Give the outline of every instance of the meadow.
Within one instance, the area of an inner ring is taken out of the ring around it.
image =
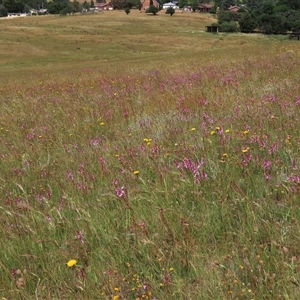
[[[122,11],[82,16],[41,16],[0,20],[0,246],[0,295],[3,300],[26,299],[107,299],[111,300],[228,299],[299,299],[300,295],[300,170],[300,46],[299,41],[289,41],[286,36],[272,36],[236,34],[208,34],[204,27],[214,22],[213,16],[194,13],[176,13],[171,17],[160,12],[156,17],[132,10],[128,16]]]

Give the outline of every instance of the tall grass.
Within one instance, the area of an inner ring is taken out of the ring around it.
[[[0,295],[6,299],[297,299],[299,295],[299,216],[299,118],[300,100],[299,77],[299,44],[283,39],[238,34],[212,36],[202,32],[204,25],[211,22],[197,14],[176,14],[171,18],[161,14],[154,18],[143,14],[114,12],[110,15],[59,18],[41,17],[6,21],[3,36],[17,47],[19,30],[35,32],[45,30],[48,36],[43,41],[33,34],[34,44],[20,41],[19,50],[34,47],[18,61],[17,51],[8,53],[2,43],[0,63],[3,67],[1,91],[0,138],[1,238],[2,250],[0,254]],[[96,30],[102,42],[93,49],[88,49],[97,39]],[[75,48],[74,31],[82,42]],[[123,51],[134,42],[134,51]]]

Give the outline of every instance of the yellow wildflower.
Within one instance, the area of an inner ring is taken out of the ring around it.
[[[210,134],[213,135],[215,134],[215,131],[211,131]]]
[[[67,264],[68,267],[72,267],[76,265],[77,264],[77,260],[73,259],[72,259],[68,261]]]
[[[118,300],[119,298],[118,294],[117,296],[116,294],[115,297],[114,295],[112,300]]]
[[[190,129],[190,131],[195,131],[197,129],[193,127],[193,128]]]
[[[225,133],[229,133],[230,131],[231,130],[227,129],[226,128]]]
[[[251,148],[247,147],[243,149],[242,150],[243,153],[247,153],[250,149]]]
[[[138,175],[139,173],[139,171],[137,170],[133,172],[134,175]]]
[[[243,133],[244,135],[245,133],[245,135],[249,133],[249,130],[245,130]]]
[[[105,123],[103,122],[101,122],[100,125],[101,126],[105,125]]]

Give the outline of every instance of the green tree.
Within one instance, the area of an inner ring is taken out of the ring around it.
[[[47,6],[48,12],[51,14],[67,14],[69,9],[67,7],[70,2],[69,0],[53,0],[49,2],[48,1]],[[73,3],[73,11],[76,11],[74,7],[76,7]]]
[[[74,12],[81,12],[82,10],[82,5],[76,0],[74,0],[73,3],[74,8]]]
[[[193,0],[190,2],[190,6],[192,7],[193,12],[194,12],[198,9],[199,5],[199,4],[198,0]]]
[[[230,12],[222,10],[218,10],[220,11],[217,14],[218,24],[221,24],[225,22],[230,22],[234,20],[235,20],[235,13]]]
[[[94,8],[94,2],[95,1],[91,0],[90,5],[91,8]]]
[[[158,8],[153,5],[149,6],[149,7],[146,11],[146,13],[153,13],[151,14],[156,15],[159,10]]]
[[[14,13],[23,12],[24,8],[24,2],[23,4],[22,0],[3,0],[3,4],[9,12]]]
[[[8,12],[7,8],[3,5],[1,3],[0,8],[0,17],[6,17],[8,13]]]
[[[275,5],[274,4],[270,2],[267,2],[263,4],[262,12],[265,14],[269,14],[270,15],[274,14]]]
[[[87,10],[91,9],[90,8],[90,3],[89,3],[86,1],[84,1],[84,3],[82,5],[83,8]]]
[[[59,14],[59,12],[64,8],[62,7],[61,7],[60,3],[54,2],[52,2],[52,1],[48,3],[47,6],[47,7],[49,14]]]
[[[175,12],[175,9],[172,7],[168,7],[165,13],[168,14],[170,14],[171,17]]]
[[[289,8],[293,10],[297,10],[300,9],[300,0],[279,0],[277,4],[278,5],[285,5],[289,7]]]
[[[220,25],[219,30],[222,32],[237,32],[239,31],[239,27],[237,23],[235,21],[231,21],[229,22],[225,22]]]
[[[179,0],[178,5],[181,9],[182,8],[188,5],[188,0]]]
[[[116,9],[125,9],[126,6],[127,8],[127,0],[111,0],[111,2],[110,2],[112,6]]]
[[[130,8],[134,7],[136,8],[140,8],[141,3],[140,0],[127,0],[127,7]]]
[[[245,32],[247,33],[252,32],[257,28],[258,24],[258,22],[255,16],[250,13],[244,13],[242,17],[238,22],[240,27],[241,32]]]
[[[259,20],[260,22],[260,28],[264,33],[269,34],[274,34],[285,33],[287,30],[287,24],[286,19],[279,15],[271,14],[265,14],[261,15]]]
[[[261,10],[263,5],[263,1],[261,0],[246,0],[245,3],[247,8],[251,10]]]
[[[225,10],[229,8],[230,6],[234,6],[236,3],[236,1],[234,0],[223,0],[221,4],[221,8]]]
[[[126,8],[125,9],[125,13],[128,15],[130,12],[130,8],[128,7]]]

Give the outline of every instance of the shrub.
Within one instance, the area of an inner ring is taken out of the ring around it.
[[[239,28],[238,24],[234,21],[230,21],[232,22],[225,22],[219,25],[221,27],[219,27],[221,32],[238,32],[240,31]]]
[[[214,7],[212,7],[209,11],[210,14],[216,14],[217,13],[217,9],[215,5]]]
[[[299,32],[300,30],[300,19],[299,19],[295,21],[291,24],[291,30],[294,32]]]
[[[228,12],[221,10],[217,13],[218,23],[221,24],[225,22],[230,22],[235,20],[235,17],[236,13]]]
[[[125,13],[128,15],[130,12],[130,8],[126,7],[128,8],[125,8]]]
[[[151,14],[156,15],[159,10],[158,8],[153,5],[151,5],[146,11],[146,13],[153,13]]]
[[[168,7],[166,11],[166,14],[170,14],[171,17],[175,12],[175,9],[172,7]]]

